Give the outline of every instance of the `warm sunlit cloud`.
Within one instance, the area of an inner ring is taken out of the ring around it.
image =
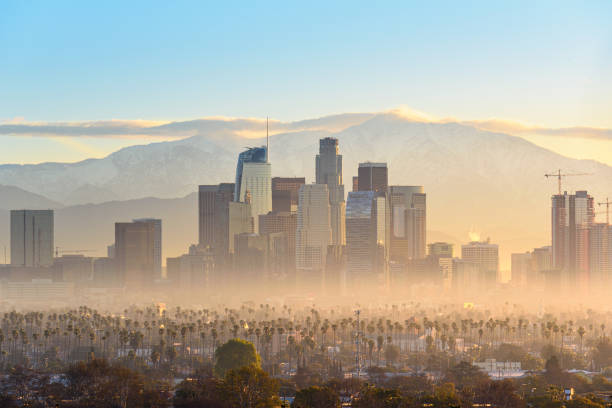
[[[612,141],[612,129],[588,127],[580,127],[550,128],[527,124],[517,121],[498,119],[492,119],[488,120],[480,120],[462,121],[461,123],[473,126],[485,130],[494,132],[505,133],[516,135],[546,135],[573,138],[609,140]]]

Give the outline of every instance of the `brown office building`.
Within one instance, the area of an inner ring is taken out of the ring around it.
[[[120,281],[128,288],[135,289],[142,289],[151,286],[155,278],[154,268],[155,250],[155,226],[151,223],[134,222],[130,223],[115,223],[115,239],[116,265]]]
[[[226,207],[229,202],[233,201],[234,183],[222,183],[218,185],[203,185],[199,186],[198,198],[199,216],[199,244],[203,247],[213,247],[215,240],[216,217],[220,208]]]
[[[284,177],[274,177],[272,180],[272,212],[286,212],[297,211],[299,190],[301,186],[305,184],[305,178],[303,177],[288,178]]]
[[[386,163],[378,163],[367,162],[359,164],[358,173],[358,191],[373,191],[377,193],[386,193],[388,189],[388,169]]]
[[[271,213],[259,216],[260,233],[263,235],[266,234],[277,233],[281,232],[286,234],[287,238],[288,248],[291,253],[295,255],[295,246],[297,223],[297,213],[285,212]]]

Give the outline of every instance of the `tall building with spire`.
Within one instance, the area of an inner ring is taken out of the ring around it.
[[[271,165],[268,160],[268,148],[265,146],[248,149],[239,154],[236,172],[236,178],[234,194],[234,201],[239,202],[246,202],[246,198],[250,193],[251,201],[251,208],[254,224],[254,231],[259,232],[258,224],[259,216],[272,211],[272,188]]]
[[[342,157],[339,153],[338,140],[335,138],[327,137],[320,140],[319,153],[316,157],[316,184],[326,184],[329,193],[330,213],[330,219],[332,235],[331,240],[332,245],[345,245],[345,209],[344,188],[342,176]]]

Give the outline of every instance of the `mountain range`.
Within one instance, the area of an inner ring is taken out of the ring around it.
[[[543,176],[558,169],[591,175],[564,179],[563,184],[569,191],[586,189],[600,201],[612,191],[612,168],[599,162],[565,157],[515,136],[481,130],[468,124],[419,121],[392,113],[339,115],[278,126],[269,141],[273,176],[305,176],[308,182],[314,181],[314,168],[319,138],[327,136],[338,137],[343,161],[345,191],[350,191],[360,161],[383,161],[389,163],[389,184],[424,185],[428,196],[428,229],[455,237],[456,243],[468,241],[470,231],[501,245],[502,255],[550,244],[550,195],[556,192],[556,181]],[[101,159],[90,159],[75,163],[46,163],[34,165],[0,164],[0,209],[40,206],[58,209],[56,219],[56,240],[59,245],[99,245],[112,242],[112,224],[138,217],[158,216],[164,219],[164,227],[176,248],[165,252],[167,256],[175,255],[196,239],[197,210],[196,185],[233,181],[237,155],[244,147],[265,144],[265,138],[252,136],[262,133],[261,121],[242,121],[238,127],[231,120],[210,122],[203,120],[162,125],[164,132],[185,135],[183,139],[124,148]],[[6,232],[4,215],[0,227]]]

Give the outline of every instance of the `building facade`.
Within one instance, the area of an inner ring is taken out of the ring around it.
[[[274,177],[272,180],[272,212],[297,212],[299,197],[299,190],[301,186],[305,184],[305,177],[299,177],[291,178],[283,177]]]
[[[133,223],[115,223],[115,258],[118,275],[120,282],[126,287],[130,289],[138,290],[146,288],[152,285],[157,276],[155,274],[155,225],[150,223],[131,222]]]
[[[361,290],[375,284],[377,288],[386,287],[388,283],[387,265],[388,259],[389,225],[390,220],[386,197],[373,191],[349,192],[346,208],[346,243],[347,261],[346,284],[347,288]]]
[[[272,196],[271,165],[268,161],[266,146],[265,147],[252,148],[240,153],[237,166],[234,199],[235,202],[246,202],[250,200],[252,214],[254,222],[254,231],[258,232],[258,216],[272,211]]]
[[[11,210],[10,215],[10,243],[11,265],[16,266],[31,266],[35,267],[46,266],[51,266],[53,262],[54,238],[54,214],[53,210]]]
[[[326,184],[306,184],[301,187],[299,194],[299,201],[296,236],[296,270],[299,282],[317,282],[313,285],[322,284],[324,270],[326,262],[327,249],[331,242],[330,212],[329,195]]]
[[[391,210],[391,233],[390,256],[393,261],[400,262],[404,262],[410,259],[421,259],[426,257],[426,195],[422,186],[391,186],[389,189],[389,195]]]
[[[379,194],[386,194],[388,190],[388,170],[387,163],[363,162],[365,163],[359,163],[358,174],[358,191],[373,191]]]
[[[610,284],[612,275],[612,255],[610,251],[612,244],[610,240],[612,237],[612,228],[606,223],[593,223],[589,232],[589,278],[592,286],[601,288],[606,287]]]
[[[584,290],[589,283],[589,233],[594,220],[594,199],[585,191],[577,191],[572,196],[566,192],[561,195],[553,195],[552,200],[551,212],[552,224],[552,250],[553,268],[561,272],[563,284],[567,287],[573,287],[577,285]]]
[[[161,279],[162,275],[162,219],[146,218],[142,218],[140,219],[134,219],[133,222],[148,223],[152,224],[154,229],[154,273],[157,279]]]
[[[498,245],[487,242],[480,242],[474,241],[462,246],[462,260],[477,265],[480,271],[483,285],[489,286],[499,281],[499,249]]]
[[[217,193],[219,189],[219,185],[200,185],[198,191],[198,225],[199,245],[203,247],[209,246],[212,247],[214,243],[215,231],[215,205]],[[231,186],[231,196],[229,201],[233,201],[233,183]]]
[[[319,153],[316,157],[316,184],[326,184],[329,192],[330,212],[330,219],[332,234],[331,241],[332,245],[344,245],[345,241],[345,209],[344,188],[342,176],[342,157],[339,153],[338,140],[335,138],[327,137],[319,140]]]

